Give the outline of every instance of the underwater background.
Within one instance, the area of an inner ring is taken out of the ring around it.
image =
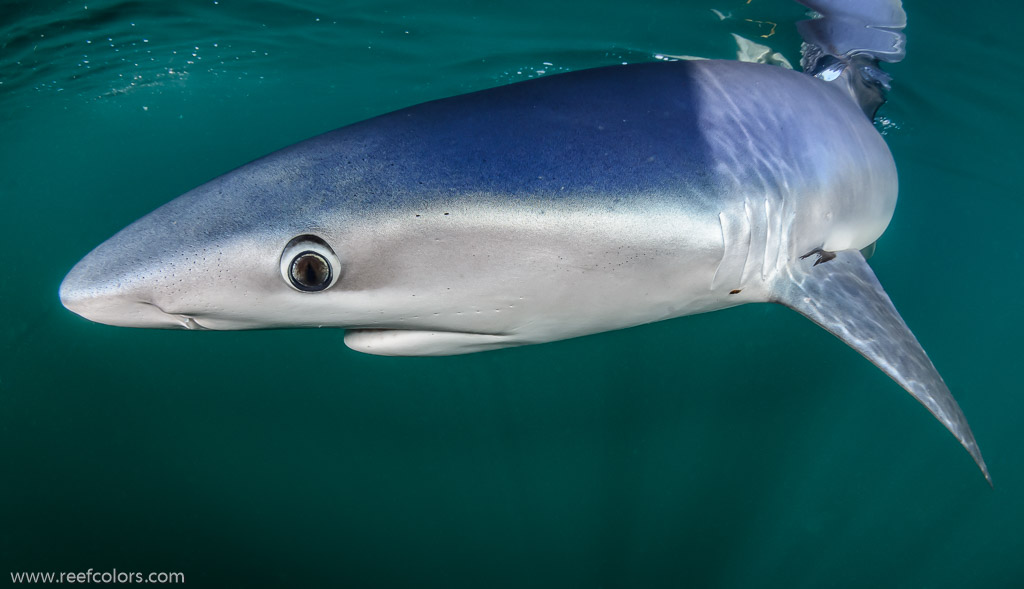
[[[964,450],[924,408],[857,353],[792,311],[773,305],[753,305],[562,342],[451,358],[381,358],[349,351],[337,330],[190,332],[123,329],[90,323],[59,306],[57,286],[75,262],[117,230],[177,195],[266,153],[337,127],[415,103],[559,72],[679,54],[732,59],[735,32],[798,60],[801,6],[785,0],[587,1],[366,0],[354,1],[0,1],[0,577],[16,571],[181,571],[189,585],[409,587],[1024,587],[1024,487],[1021,376],[1024,214],[1019,23],[1024,22],[1024,3],[906,2],[908,57],[886,68],[895,78],[881,124],[900,170],[901,202],[870,264],[960,402],[996,482],[991,490]],[[330,376],[313,384],[298,372],[311,365]]]

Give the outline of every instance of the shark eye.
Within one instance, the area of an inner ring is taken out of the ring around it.
[[[284,248],[281,259],[281,272],[286,281],[297,290],[305,292],[315,292],[325,290],[335,283],[341,272],[341,266],[336,254],[325,241],[315,235],[301,235],[291,240]]]
[[[330,284],[332,274],[332,270],[330,265],[324,257],[312,251],[304,251],[294,258],[291,265],[289,276],[294,286],[305,291],[320,291]]]

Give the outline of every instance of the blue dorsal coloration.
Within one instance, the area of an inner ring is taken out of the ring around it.
[[[449,355],[548,342],[754,302],[779,302],[810,318],[865,356],[924,404],[959,439],[988,479],[988,473],[965,418],[941,378],[873,275],[860,251],[871,246],[886,229],[897,201],[897,173],[891,154],[870,120],[889,85],[878,63],[903,58],[905,16],[899,1],[806,1],[819,17],[802,23],[805,74],[773,66],[723,61],[668,62],[615,66],[555,75],[406,108],[312,138],[241,167],[187,193],[133,223],[89,253],[66,276],[59,293],[64,306],[93,321],[122,326],[195,329],[242,329],[333,326],[346,329],[345,344],[358,351],[388,355]]]

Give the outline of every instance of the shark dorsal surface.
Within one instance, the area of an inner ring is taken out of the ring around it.
[[[919,400],[952,432],[989,477],[968,424],[945,384],[871,272],[863,255],[887,228],[896,203],[898,174],[891,153],[871,122],[890,82],[879,63],[903,58],[905,16],[898,1],[806,0],[818,17],[799,24],[805,43],[802,73],[767,65],[722,61],[658,62],[570,72],[421,104],[342,128],[283,149],[206,183],[131,224],[80,260],[63,281],[59,292],[64,306],[93,321],[123,326],[192,329],[339,327],[352,350],[383,355],[449,355],[548,342],[755,302],[781,303],[808,317],[857,350]]]

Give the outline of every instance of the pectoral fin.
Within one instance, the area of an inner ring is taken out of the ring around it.
[[[465,354],[498,349],[518,344],[510,336],[500,335],[438,331],[425,331],[390,329],[351,329],[346,331],[344,343],[353,350],[369,354],[389,356],[441,356]]]
[[[773,301],[794,309],[835,335],[863,355],[892,378],[925,406],[960,442],[969,453],[991,486],[990,475],[966,419],[954,398],[915,337],[900,316],[860,252],[851,250],[831,253],[817,258],[805,256],[789,266],[780,276],[773,288]]]

